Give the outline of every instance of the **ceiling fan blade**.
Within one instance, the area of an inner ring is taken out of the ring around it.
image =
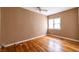
[[[47,12],[48,10],[40,8],[42,7],[37,7],[35,8],[39,11],[43,11]]]

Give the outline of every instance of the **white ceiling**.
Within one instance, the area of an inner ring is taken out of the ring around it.
[[[32,11],[35,12],[42,14],[47,16],[50,15],[60,12],[74,8],[75,7],[39,7],[42,9],[47,10],[49,11],[41,11],[41,12],[35,7],[22,7],[24,8]]]

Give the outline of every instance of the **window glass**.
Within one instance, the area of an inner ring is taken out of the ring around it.
[[[60,17],[57,18],[49,19],[49,29],[61,29],[61,21]]]
[[[49,29],[53,29],[53,19],[50,19],[49,22]]]
[[[61,27],[61,19],[59,18],[54,18],[54,22],[53,20],[54,24],[53,27],[54,25],[54,29],[60,29]]]

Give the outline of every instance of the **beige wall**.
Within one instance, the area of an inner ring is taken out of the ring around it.
[[[65,11],[52,15],[48,16],[48,20],[49,19],[56,17],[61,17],[61,30],[48,30],[49,32],[48,33],[57,35],[66,37],[74,39],[78,39],[78,9],[76,8],[74,9],[73,9]]]
[[[78,9],[78,40],[79,38],[79,7]]]
[[[24,40],[38,36],[43,35],[45,35],[47,31],[47,17],[43,15],[33,12],[27,10],[22,8],[3,8],[1,9],[2,15],[1,13],[2,19],[1,17],[2,23],[2,38],[3,42],[1,43],[5,44],[9,44],[15,42]]]
[[[0,45],[1,43],[1,7],[0,9]]]

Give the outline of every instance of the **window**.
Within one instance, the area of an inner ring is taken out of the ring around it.
[[[58,18],[49,19],[49,29],[61,29],[61,21],[60,17],[56,17]]]
[[[53,29],[53,19],[50,19],[49,22],[49,29]]]
[[[54,18],[53,21],[53,26],[54,28],[52,29],[60,29],[61,25],[61,24],[60,20],[61,22],[60,17],[57,18]]]

